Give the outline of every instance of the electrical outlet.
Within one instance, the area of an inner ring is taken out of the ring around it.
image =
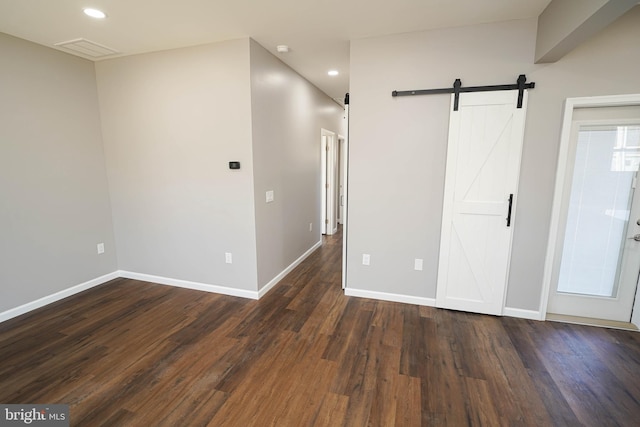
[[[423,269],[423,259],[415,259],[414,262],[414,269],[418,271],[422,271]]]
[[[309,223],[309,231],[313,231],[313,223]]]
[[[225,252],[225,263],[230,264],[232,264],[232,254],[227,252],[226,254]]]
[[[97,253],[99,254],[103,254],[105,251],[104,243],[100,243],[98,244],[97,245]]]
[[[362,264],[365,265],[370,265],[370,254],[363,254],[362,259]]]

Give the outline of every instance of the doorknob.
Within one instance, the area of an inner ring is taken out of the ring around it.
[[[640,234],[636,234],[633,236],[628,238],[628,239],[632,239],[638,242],[640,242]]]

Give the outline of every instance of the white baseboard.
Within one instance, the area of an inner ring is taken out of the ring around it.
[[[209,292],[252,299],[258,299],[259,295],[257,291],[245,290],[216,285],[202,283],[151,275],[120,270],[118,273],[120,277],[166,285],[196,290]]]
[[[345,295],[350,296],[396,302],[406,303],[410,304],[435,307],[437,301],[433,298],[429,298],[410,296],[406,295],[381,292],[356,289],[347,287],[345,290]]]
[[[503,315],[506,316],[526,319],[533,320],[544,320],[539,311],[528,310],[513,308],[505,307],[503,310]]]
[[[432,298],[417,297],[404,295],[373,291],[355,289],[347,287],[345,290],[345,295],[366,298],[388,301],[435,307],[436,305],[436,300]],[[535,320],[545,320],[541,316],[539,311],[528,310],[505,307],[502,314],[505,316]]]
[[[322,241],[320,240],[309,249],[290,265],[259,290],[258,295],[258,299],[265,295],[271,289],[281,280],[296,267],[301,263],[310,255],[322,245]]]
[[[71,287],[55,293],[0,313],[0,323],[26,313],[52,303],[97,286],[119,277],[118,272],[114,272]]]
[[[263,296],[283,278],[303,261],[312,253],[321,246],[321,241],[318,242],[262,288],[258,291],[245,290],[216,285],[195,282],[152,275],[120,270],[105,275],[74,286],[0,313],[0,323],[70,296],[120,277],[138,280],[160,284],[239,297],[257,300]]]
[[[0,313],[0,322],[2,322],[89,289],[120,277],[185,288],[257,300],[263,296],[290,272],[322,245],[320,240],[267,284],[258,291],[252,291],[207,284],[119,270],[74,286]],[[420,297],[350,288],[345,288],[345,295],[357,297],[427,306],[436,306],[436,299]],[[505,307],[503,311],[504,316],[536,320],[544,320],[539,311],[528,310]]]

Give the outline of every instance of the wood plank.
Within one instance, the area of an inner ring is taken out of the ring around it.
[[[541,411],[541,405],[534,406],[530,409],[541,415],[545,414],[556,423],[563,425],[579,425],[580,423],[550,372],[545,368],[544,356],[540,354],[541,346],[551,344],[555,349],[560,344],[552,337],[547,336],[535,339],[536,330],[541,326],[540,322],[527,321],[519,319],[503,319],[502,323],[528,375],[532,381],[537,393],[532,393],[531,396],[537,396],[544,405],[545,410]]]
[[[465,377],[464,382],[467,399],[467,406],[468,420],[470,425],[488,426],[498,426],[502,425],[507,426],[510,424],[501,420],[496,410],[496,400],[501,399],[503,396],[491,394],[486,380],[482,380],[470,377]]]
[[[429,347],[428,363],[420,383],[421,391],[422,425],[429,426],[455,425],[464,426],[468,421],[465,391],[462,377],[455,363],[455,352],[459,343],[453,327],[458,317],[458,313],[445,310],[438,309],[430,323],[424,323],[428,328],[428,332],[425,337],[425,347]]]
[[[398,384],[395,398],[397,402],[396,407],[395,426],[400,427],[417,427],[421,425],[421,410],[420,379],[404,375],[398,375]]]
[[[320,406],[314,415],[310,425],[317,427],[331,427],[343,425],[349,400],[347,396],[331,393],[325,393],[324,397]]]

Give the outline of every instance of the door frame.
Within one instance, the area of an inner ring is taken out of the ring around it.
[[[345,209],[346,205],[345,201],[346,197],[345,193],[346,189],[346,171],[347,167],[346,156],[346,138],[338,133],[337,140],[338,168],[338,177],[337,202],[338,206],[337,213],[337,224],[345,224]]]
[[[341,166],[342,170],[341,177],[341,182],[343,186],[342,190],[343,196],[341,201],[342,205],[341,209],[342,211],[342,265],[341,286],[343,290],[346,289],[347,271],[347,239],[348,235],[347,231],[348,225],[348,183],[349,161],[349,145],[348,136],[338,135],[338,138],[341,143]],[[348,121],[348,103],[345,107],[345,113]]]
[[[613,107],[640,106],[640,94],[622,95],[602,96],[567,98],[565,102],[557,165],[549,235],[544,269],[543,284],[540,306],[540,320],[546,320],[549,296],[552,288],[553,274],[553,266],[560,254],[556,251],[557,241],[560,236],[560,229],[562,209],[562,203],[565,196],[564,191],[566,183],[566,174],[569,160],[570,144],[570,137],[573,120],[573,112],[575,108],[598,107]],[[631,322],[640,327],[640,287],[637,286]]]
[[[337,231],[336,198],[336,167],[335,160],[336,154],[337,134],[322,127],[321,132],[321,225],[320,223],[321,234],[332,235]]]

